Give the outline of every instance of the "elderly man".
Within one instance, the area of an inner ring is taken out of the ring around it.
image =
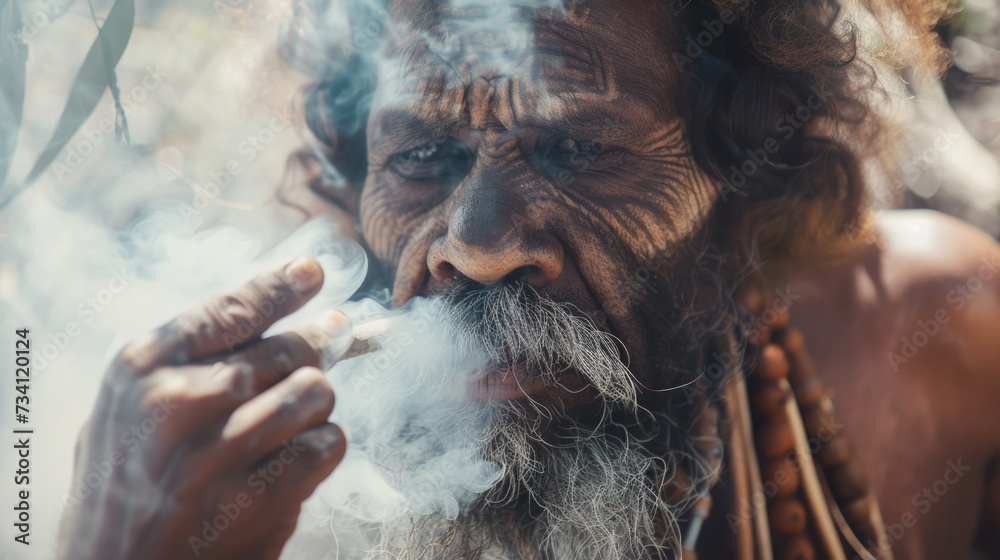
[[[397,558],[904,558],[909,560],[1000,556],[1000,375],[999,247],[988,236],[955,220],[931,213],[890,212],[871,219],[871,186],[890,175],[891,127],[876,109],[894,67],[859,50],[863,41],[896,41],[912,75],[936,68],[941,56],[928,32],[945,8],[905,0],[867,7],[845,17],[838,2],[541,2],[530,5],[422,0],[336,9],[322,2],[301,16],[351,33],[319,57],[317,84],[308,91],[305,115],[326,159],[310,185],[355,219],[398,307],[420,295],[441,294],[494,360],[494,369],[475,389],[477,398],[502,402],[504,413],[482,453],[504,467],[504,478],[458,518],[415,524],[405,538],[381,542],[371,556]],[[302,502],[343,458],[347,442],[341,429],[328,422],[335,393],[318,369],[325,341],[350,327],[343,315],[333,314],[323,326],[261,338],[268,326],[310,300],[324,280],[315,261],[300,259],[134,340],[117,357],[77,452],[80,469],[112,450],[121,432],[163,401],[181,407],[86,502],[63,519],[62,546],[66,558],[277,558],[294,528]],[[187,536],[222,503],[236,501],[258,464],[292,449],[298,458],[261,501],[246,505],[209,547],[191,547]],[[152,485],[164,491],[166,503],[134,503],[129,496]],[[242,328],[249,333],[234,353],[224,334]]]

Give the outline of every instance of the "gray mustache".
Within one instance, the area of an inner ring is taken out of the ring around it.
[[[499,368],[522,366],[529,374],[554,384],[568,371],[573,371],[596,390],[605,401],[634,406],[636,401],[636,381],[622,358],[623,347],[620,341],[611,334],[601,330],[573,304],[551,300],[525,284],[505,284],[488,287],[466,282],[458,284],[444,294],[447,312],[456,323],[464,340],[481,347]]]

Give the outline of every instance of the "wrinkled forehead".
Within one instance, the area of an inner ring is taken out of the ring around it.
[[[673,81],[667,46],[670,18],[662,3],[620,2],[610,0],[566,3],[559,1],[509,2],[497,0],[401,0],[390,7],[389,44],[383,53],[376,107],[407,106],[447,112],[467,104],[482,91],[499,92],[515,114],[518,104],[524,112],[558,112],[560,105],[571,103],[638,101],[666,109],[669,102],[666,86]]]

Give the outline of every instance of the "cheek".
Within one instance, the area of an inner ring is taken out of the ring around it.
[[[718,200],[719,194],[712,180],[689,160],[683,159],[657,165],[648,163],[638,171],[624,171],[598,179],[601,187],[566,193],[566,199],[574,209],[576,228],[582,236],[590,236],[599,249],[592,252],[581,246],[582,252],[592,254],[597,260],[616,260],[610,257],[616,255],[635,263],[636,267],[650,268],[650,263],[662,259],[664,255],[672,253],[672,248],[685,245],[689,239],[702,229]],[[630,271],[622,270],[620,275],[630,276]]]
[[[399,265],[408,245],[422,237],[425,232],[439,222],[444,223],[437,216],[442,213],[440,205],[448,197],[438,189],[421,187],[409,188],[396,184],[388,173],[376,173],[368,175],[360,202],[360,221],[364,237],[378,259],[394,266]]]
[[[683,121],[676,119],[642,131],[633,131],[628,140],[628,154],[621,163],[603,173],[596,173],[581,179],[579,193],[574,189],[567,190],[567,196],[580,196],[603,213],[602,217],[632,255],[644,261],[691,236],[707,219],[718,199],[721,191],[709,174],[696,164],[686,138]]]
[[[568,220],[572,233],[570,237],[576,264],[600,308],[597,312],[618,332],[630,332],[633,339],[641,329],[650,327],[644,321],[674,305],[690,305],[692,296],[683,284],[685,278],[690,278],[698,261],[691,256],[703,253],[707,242],[706,230],[713,207],[718,202],[718,192],[710,178],[688,162],[678,161],[671,173],[656,173],[656,168],[649,166],[644,175],[630,183],[623,181],[614,184],[609,178],[601,192],[573,202],[573,217]]]
[[[359,208],[360,222],[365,240],[377,258],[383,261],[392,261],[396,240],[400,235],[401,221],[398,214],[389,210],[392,199],[388,190],[376,177],[369,175],[367,179],[361,196]]]

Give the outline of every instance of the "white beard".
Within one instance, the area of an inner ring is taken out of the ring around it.
[[[458,300],[446,300],[445,324],[458,325],[452,345],[480,349],[493,364],[515,356],[547,381],[558,382],[560,373],[570,368],[599,392],[603,413],[588,426],[530,399],[503,401],[422,403],[401,418],[393,411],[391,421],[364,419],[368,440],[359,442],[370,465],[376,465],[409,505],[396,514],[378,519],[359,514],[353,504],[323,513],[326,521],[317,531],[326,534],[328,552],[330,527],[336,535],[335,551],[324,558],[480,560],[492,559],[613,560],[666,559],[678,557],[678,516],[688,507],[708,473],[701,472],[690,434],[664,415],[651,413],[637,404],[635,383],[610,338],[566,306],[514,288],[485,292]],[[398,405],[413,409],[412,400],[434,393],[442,375],[441,351],[436,350],[429,366],[414,369],[412,353],[399,353],[392,362],[368,373],[373,376],[357,396],[373,406],[396,410],[396,392],[406,396]],[[675,503],[665,503],[660,491],[681,468],[693,481],[691,494]],[[296,549],[302,539],[292,541],[283,558],[317,557],[316,545]],[[440,501],[442,481],[462,488]],[[353,406],[350,394],[338,393],[338,408]],[[436,462],[441,456],[454,452],[462,456],[458,461]],[[400,389],[400,378],[417,392]],[[430,476],[433,488],[419,488]],[[447,447],[428,454],[425,447]],[[350,385],[348,376],[334,387]],[[441,337],[437,335],[435,348],[441,349]],[[419,339],[411,348],[425,347]]]
[[[677,517],[690,502],[668,504],[661,499],[661,488],[685,454],[679,451],[666,458],[650,456],[636,440],[607,433],[603,428],[575,439],[571,446],[545,450],[543,458],[524,442],[524,428],[508,425],[495,431],[498,438],[484,452],[489,460],[499,465],[506,476],[454,521],[437,516],[404,519],[375,529],[376,546],[363,557],[370,559],[520,559],[524,558],[632,560],[676,557]]]

